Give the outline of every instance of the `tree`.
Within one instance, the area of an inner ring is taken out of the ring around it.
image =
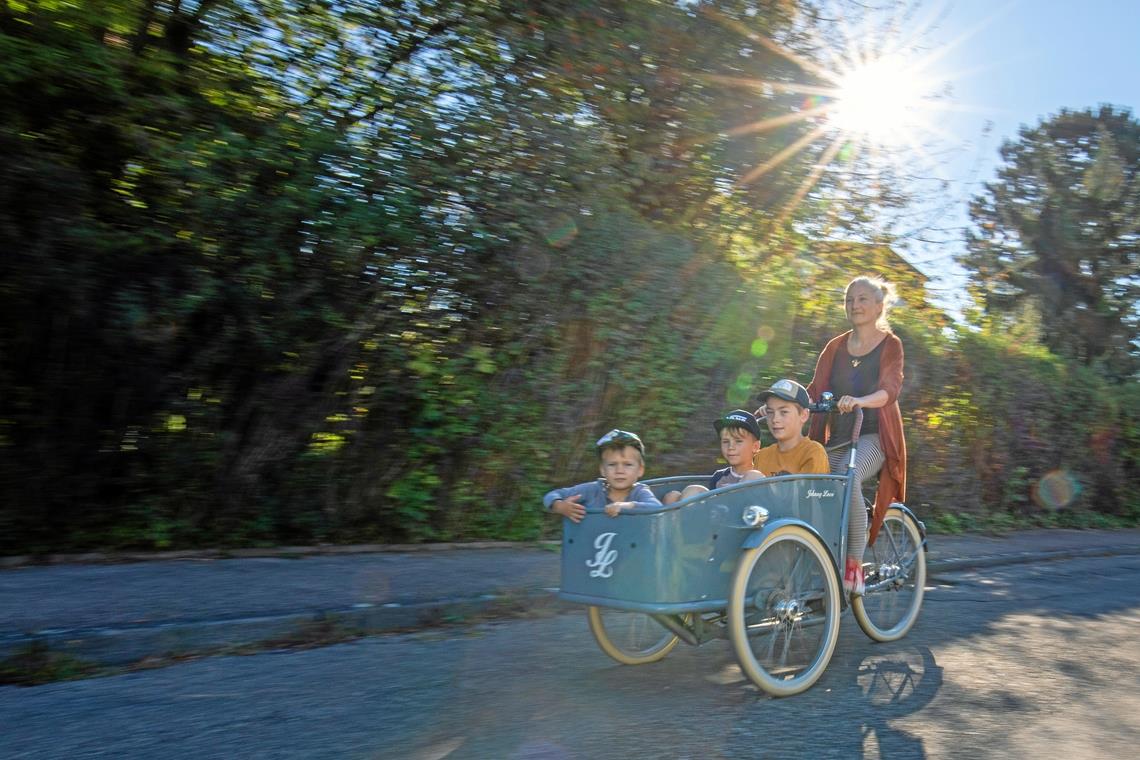
[[[673,411],[691,373],[723,359],[714,351],[704,365],[689,362],[718,309],[710,294],[737,289],[735,274],[700,237],[716,223],[718,188],[735,169],[723,158],[721,95],[701,83],[709,72],[773,70],[774,62],[739,54],[740,34],[691,7],[668,2],[453,0],[310,2],[306,0],[0,3],[0,266],[0,522],[5,546],[44,547],[331,538],[425,538],[452,530],[510,532],[511,509],[535,523],[527,489],[549,478],[550,449],[567,434],[588,438],[596,419],[572,414],[599,397],[598,417],[642,403]],[[756,13],[753,2],[699,3],[767,32],[790,24],[782,2]],[[649,327],[666,332],[675,324],[695,337],[670,355],[641,346]],[[563,340],[580,333],[589,367],[564,371]],[[676,277],[696,252],[702,256],[701,277]],[[598,329],[635,314],[624,335]],[[753,115],[781,107],[756,97]],[[506,504],[498,525],[485,503]],[[688,304],[667,322],[674,300]],[[660,378],[687,364],[690,374]],[[570,373],[579,387],[557,387]]]
[[[1140,124],[1127,110],[1105,105],[1095,111],[1062,111],[1032,128],[1023,128],[1017,141],[1006,142],[1000,151],[1005,165],[970,206],[974,228],[967,236],[967,251],[960,261],[972,272],[973,290],[987,319],[1028,333],[1037,332],[1043,344],[1057,355],[1088,365],[1102,366],[1111,378],[1126,379],[1140,368]]]
[[[835,203],[815,164],[829,152],[827,141],[785,153],[820,125],[782,118],[804,106],[799,95],[731,86],[736,81],[803,81],[798,65],[751,39],[759,34],[801,51],[813,21],[787,0],[641,0],[218,0],[0,1],[0,316],[0,551],[326,540],[406,540],[534,536],[543,522],[535,500],[549,485],[590,475],[592,439],[614,425],[644,431],[654,474],[705,468],[712,420],[779,374],[803,374],[838,318],[832,292],[853,264],[905,280],[887,245],[831,251],[809,243],[807,231],[857,231],[870,196]],[[735,181],[779,156],[761,182]],[[772,129],[730,135],[735,127],[767,121]]]

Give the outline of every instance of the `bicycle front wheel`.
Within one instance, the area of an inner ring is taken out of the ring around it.
[[[804,691],[817,681],[829,662],[838,639],[840,596],[838,579],[833,561],[822,542],[802,526],[788,525],[777,529],[759,546],[742,554],[734,575],[728,605],[729,634],[742,671],[764,691],[774,696],[788,696]]]

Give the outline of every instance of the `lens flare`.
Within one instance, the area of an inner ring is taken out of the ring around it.
[[[539,281],[548,275],[552,265],[551,255],[539,246],[526,246],[519,249],[515,254],[512,262],[517,273],[523,281]]]
[[[578,229],[573,219],[567,215],[561,214],[552,219],[548,225],[544,235],[546,241],[552,248],[561,248],[570,244],[578,236]]]
[[[731,407],[739,407],[746,403],[751,396],[755,375],[751,372],[747,370],[742,370],[738,374],[734,382],[728,386],[726,393],[726,400]]]
[[[1081,486],[1074,476],[1066,470],[1058,469],[1045,474],[1035,485],[1033,489],[1033,496],[1036,503],[1043,508],[1051,510],[1057,510],[1071,505],[1080,493]]]

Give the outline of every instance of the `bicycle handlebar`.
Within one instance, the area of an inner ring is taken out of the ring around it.
[[[821,400],[808,406],[809,410],[813,413],[829,413],[837,410],[837,401],[831,392],[824,392],[821,396]],[[864,415],[862,408],[858,407],[854,410],[856,416],[851,439],[852,443],[856,442],[860,434]]]
[[[808,408],[812,413],[827,413],[838,410],[836,409],[837,400],[831,392],[828,391],[821,394],[820,400],[809,405]]]

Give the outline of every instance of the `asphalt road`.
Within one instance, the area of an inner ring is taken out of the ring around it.
[[[804,695],[771,700],[742,678],[725,641],[696,648],[681,645],[661,663],[633,668],[614,664],[595,647],[582,614],[366,639],[326,648],[199,660],[157,670],[30,688],[0,687],[0,758],[156,757],[374,758],[823,757],[846,758],[1121,758],[1134,756],[1140,734],[1140,556],[1128,556],[1013,566],[932,578],[920,621],[905,640],[875,646],[846,615],[835,657],[820,682]]]

